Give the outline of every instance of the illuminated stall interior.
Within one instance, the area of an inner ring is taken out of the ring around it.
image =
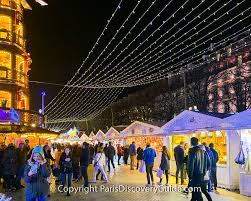
[[[0,143],[3,143],[7,145],[11,143],[15,144],[17,148],[19,144],[19,143],[24,142],[26,138],[27,139],[29,140],[29,144],[31,147],[32,148],[36,146],[37,145],[43,145],[47,143],[50,143],[50,141],[55,139],[56,137],[57,139],[58,134],[50,131],[44,132],[46,131],[41,132],[41,131],[34,132],[36,131],[28,131],[26,132],[5,132],[0,134]]]
[[[186,154],[188,154],[188,151],[190,147],[190,140],[192,137],[196,137],[199,139],[199,143],[204,143],[204,142],[208,145],[211,143],[213,143],[216,151],[218,152],[219,156],[219,164],[227,164],[227,147],[226,142],[227,138],[226,133],[223,129],[222,131],[207,131],[197,132],[192,134],[190,133],[182,135],[177,135],[171,136],[171,145],[170,149],[171,157],[174,161],[174,148],[182,142],[187,143]]]
[[[159,152],[162,150],[163,142],[163,136],[160,136],[160,127],[150,124],[143,122],[135,121],[121,132],[121,137],[122,135],[125,139],[127,145],[129,145],[134,141],[137,147],[141,146],[141,148],[145,149],[147,143],[150,143],[152,148]]]
[[[144,149],[146,148],[146,144],[149,143],[150,143],[151,147],[155,149],[157,152],[161,152],[162,151],[163,141],[163,137],[157,136],[144,136],[142,137],[127,137],[126,140],[126,144],[129,145],[134,141],[136,145],[136,147],[140,147],[139,146]]]
[[[119,130],[118,130],[113,127],[112,127],[106,132],[105,136],[107,137],[105,137],[107,141],[112,141],[115,145],[120,144],[122,145],[123,144],[123,140],[120,134]]]

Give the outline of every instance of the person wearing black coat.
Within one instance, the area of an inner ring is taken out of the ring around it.
[[[16,180],[16,187],[19,188],[24,188],[23,184],[22,186],[21,183],[21,179],[24,175],[25,166],[28,159],[27,158],[27,154],[28,156],[27,151],[29,151],[25,148],[24,143],[20,143],[19,146],[19,148],[17,150],[17,156],[18,168],[17,166],[18,170]]]
[[[206,196],[209,201],[212,200],[210,196],[207,192],[205,183],[204,178],[206,174],[206,173],[210,168],[210,161],[209,157],[204,150],[201,149],[198,145],[198,139],[192,136],[191,140],[191,144],[192,148],[191,147],[188,154],[187,167],[187,171],[189,179],[189,187],[193,187],[192,197],[191,201],[199,201],[203,200],[202,193],[203,192]],[[196,189],[194,188],[200,188],[201,190]]]
[[[163,146],[162,149],[162,154],[161,158],[160,169],[165,173],[166,177],[166,185],[168,185],[168,178],[170,170],[170,154],[166,146]],[[160,178],[160,182],[157,184],[161,185],[162,183],[162,178]]]
[[[142,165],[143,155],[143,149],[139,146],[137,149],[137,170],[139,167],[141,163]]]
[[[80,159],[81,173],[84,179],[84,187],[88,187],[89,183],[88,176],[88,167],[90,160],[90,155],[89,144],[85,142],[84,141],[80,157]]]
[[[12,191],[16,190],[15,185],[15,178],[14,178],[17,172],[17,153],[14,144],[9,144],[7,148],[5,149],[2,160],[3,168],[3,177],[6,184],[6,187],[7,191]]]
[[[92,164],[93,163],[94,155],[94,148],[92,144],[90,144],[89,147],[90,155],[90,159],[89,164]]]
[[[50,147],[47,145],[45,145],[43,149],[44,149],[44,155],[46,160],[49,165],[50,165],[50,162],[51,160],[54,161],[56,160],[52,157]]]
[[[68,147],[66,146],[63,153],[62,154],[60,158],[59,165],[60,163],[60,169],[62,182],[63,188],[65,187],[66,183],[66,177],[68,177],[68,189],[72,186],[72,179],[73,171],[72,160],[72,156],[70,152],[70,147]],[[68,190],[67,194],[67,196],[70,196],[70,192]]]
[[[184,142],[180,142],[180,144],[174,148],[174,155],[176,163],[176,184],[178,184],[179,173],[181,173],[181,183],[183,186],[184,182],[184,163],[185,153],[183,145],[184,145]]]
[[[123,153],[124,151],[123,159],[125,164],[127,165],[128,163],[129,151],[129,147],[127,144],[124,148]]]
[[[2,159],[4,154],[5,146],[3,143],[0,145],[0,181],[2,177],[3,179],[3,170]]]
[[[95,145],[94,148],[94,155],[96,155],[98,147],[100,146],[100,142],[97,142],[99,143]]]
[[[73,180],[74,178],[77,182],[80,176],[80,156],[81,148],[77,145],[79,144],[75,144],[73,147],[72,152],[72,156],[73,172]]]
[[[115,149],[112,145],[112,142],[109,142],[109,146],[107,147],[107,151],[108,165],[108,172],[110,172],[110,162],[112,165],[114,170],[115,168],[114,161],[114,157],[116,153]]]
[[[219,159],[218,152],[214,149],[214,145],[215,144],[211,143],[209,145],[211,152],[212,150],[213,158],[214,158],[211,162],[211,170],[212,182],[214,186],[214,190],[217,190],[217,164]]]

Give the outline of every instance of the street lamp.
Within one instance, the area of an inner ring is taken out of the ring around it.
[[[44,115],[44,111],[45,105],[44,98],[46,94],[44,91],[41,93],[42,103],[42,105],[41,114]]]

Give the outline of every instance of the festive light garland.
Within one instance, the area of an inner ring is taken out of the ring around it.
[[[189,72],[187,71],[193,70],[202,66],[203,65],[204,65],[209,61],[204,61],[204,62],[202,61],[202,62],[196,65],[193,65],[193,63],[191,63],[188,65],[186,66],[193,66],[189,68],[188,68],[183,71],[168,73],[164,74],[160,76],[159,73],[157,76],[157,72],[154,76],[153,74],[152,76],[147,78],[148,77],[144,78],[148,80],[144,81],[145,84],[150,84],[158,81],[161,80],[172,77],[174,76],[183,74],[185,72]],[[246,47],[246,46],[251,44],[251,42],[246,44],[242,46],[241,46],[232,50],[234,52],[235,49],[238,51],[240,48]],[[133,84],[133,86],[138,86],[135,84]],[[223,56],[227,54],[227,53],[221,55],[223,55]],[[154,78],[155,75],[156,75],[157,78]],[[142,85],[142,83],[137,84],[140,85]],[[203,60],[202,57],[200,60]],[[198,62],[199,60],[195,61]],[[224,47],[223,49],[225,49]],[[214,58],[213,60],[215,60]]]
[[[186,18],[202,4],[197,5],[194,9],[193,7],[190,12],[186,15],[167,32],[165,33],[159,38],[157,40],[150,44],[151,45],[133,59],[128,63],[124,66],[120,67],[113,77],[109,77],[107,78],[111,80],[109,81],[114,81],[115,78],[123,75],[123,77],[127,75],[130,71],[131,73],[130,69],[134,69],[133,66],[141,61],[146,58],[157,49],[160,47],[161,47],[166,43],[173,38],[173,36],[178,34],[179,32],[185,28],[195,20],[198,18],[205,12],[217,3],[219,1],[215,1],[214,4],[211,5],[207,8],[201,13],[191,21],[186,24],[185,26],[180,29],[167,39],[166,39],[158,46],[152,50],[146,55],[128,68],[126,67],[135,60],[150,48],[160,40],[167,34],[176,26]],[[232,1],[229,1],[229,2],[225,4],[217,10],[215,11],[209,16],[196,25],[195,28],[199,26],[199,25],[203,23],[217,12],[219,11],[229,4]],[[181,36],[170,44],[167,46],[169,47],[177,41],[185,35],[182,35],[183,36]],[[143,41],[141,45],[139,46],[133,51],[130,53],[134,53],[134,51],[147,41],[149,37],[147,39]],[[120,65],[126,58],[125,58],[115,66],[114,69]],[[194,29],[189,29],[191,30],[185,33],[185,34],[186,35],[192,31]],[[161,50],[156,54],[162,53],[163,50]],[[147,60],[146,61],[150,60],[153,56],[149,56],[151,57]],[[121,71],[124,69],[126,69],[125,71]],[[138,68],[139,66],[135,67]],[[196,35],[198,33],[197,31]],[[164,48],[167,49],[167,48],[168,47]],[[177,45],[178,46],[181,44]]]
[[[159,15],[166,9],[169,4],[167,4],[154,18],[147,26],[143,28],[141,32],[124,48],[125,49],[121,51],[107,66],[100,71],[99,72],[99,73],[95,75],[98,76],[101,74],[110,67],[113,62],[119,58],[119,56],[127,50],[136,40],[138,38],[146,31],[149,26],[152,26],[152,24],[154,21],[156,19],[161,16]],[[181,9],[183,9],[185,5],[190,1],[188,0],[186,0],[184,4],[177,10],[166,20],[164,22],[161,26],[161,27],[165,24],[172,18],[174,18],[175,14]],[[89,78],[89,76],[83,81],[81,81],[79,85],[84,85],[91,82],[94,79],[92,78],[85,83],[84,82],[85,80]],[[111,52],[110,54],[107,56],[111,56]],[[104,75],[107,75],[107,73],[104,73]],[[108,57],[105,58],[105,59],[106,60]],[[152,35],[151,33],[150,37]],[[140,47],[142,45],[141,43]],[[156,30],[158,30],[157,28]]]
[[[92,52],[93,54],[94,50],[98,44],[99,42],[99,41],[104,34],[108,27],[110,23],[119,9],[121,8],[121,3],[122,5],[123,0],[120,0],[119,4],[118,5],[110,18],[107,22],[106,26],[105,27],[99,36],[97,40],[92,48],[88,53],[87,57],[84,60],[81,65],[78,69],[74,75],[67,83],[67,84],[71,84],[71,83],[74,79],[79,73],[81,69],[82,69],[86,62],[89,58]],[[53,104],[52,108],[56,103],[56,101],[55,101],[58,97],[64,90],[65,93],[65,88],[63,88],[53,99],[53,100],[49,102],[45,108],[45,109],[49,107],[52,103]],[[63,97],[65,94],[64,92]]]
[[[107,79],[111,77],[111,75],[108,77],[106,76],[117,68],[113,68],[100,77],[98,76],[101,75],[103,71],[104,72],[106,68],[110,67],[113,62],[122,54],[122,52],[126,50],[126,47],[125,49],[121,51],[117,57],[108,65],[100,71],[99,72],[96,76],[91,78],[92,79],[87,79],[95,72],[93,71],[84,79],[79,83],[78,82],[80,79],[72,83],[71,83],[74,79],[76,76],[67,83],[68,86],[72,86],[70,91],[66,91],[71,87],[67,87],[67,90],[62,89],[60,92],[62,91],[64,92],[57,96],[61,95],[61,99],[58,99],[57,100],[55,96],[56,102],[50,102],[54,106],[55,104],[60,105],[60,107],[56,106],[55,108],[47,105],[50,114],[54,113],[52,116],[54,120],[59,118],[60,117],[66,117],[71,113],[69,109],[66,114],[65,112],[63,115],[57,113],[66,105],[73,109],[74,110],[70,110],[75,112],[74,116],[77,116],[76,115],[81,118],[85,118],[86,117],[91,118],[95,116],[103,109],[99,110],[98,111],[99,106],[101,103],[100,102],[95,105],[95,109],[91,111],[91,107],[90,109],[87,113],[87,111],[82,111],[81,113],[81,109],[86,108],[91,104],[92,105],[90,102],[82,105],[78,104],[79,105],[75,104],[80,102],[77,102],[83,98],[83,95],[79,96],[77,96],[81,94],[81,92],[89,90],[83,89],[80,90],[75,88],[87,87],[100,88],[105,87],[109,88],[110,87],[126,87],[137,86],[138,84],[142,85],[143,84],[150,83],[147,81],[153,81],[153,77],[155,82],[158,79],[163,79],[163,77],[168,75],[169,76],[171,69],[177,66],[178,67],[177,63],[168,68],[164,70],[161,70],[157,73],[155,73],[142,79],[140,78],[147,75],[160,69],[163,65],[160,64],[164,63],[167,59],[165,59],[156,65],[152,66],[149,69],[150,64],[154,63],[155,62],[156,63],[158,59],[161,59],[164,55],[160,56],[156,59],[145,66],[144,64],[160,53],[163,54],[163,50],[168,49],[166,48],[165,48],[153,56],[150,57],[150,59],[142,61],[145,62],[138,67],[144,65],[145,68],[140,68],[136,69],[136,71],[132,72],[133,71],[128,71],[123,75],[127,75],[125,76],[120,79],[120,75],[123,71],[124,72],[125,68],[121,68],[119,69],[120,74],[117,73],[115,75],[112,79],[109,80],[109,84]],[[181,48],[180,51],[179,51],[172,55],[169,59],[174,58],[173,60],[179,59],[182,56],[190,52],[191,51],[188,51],[178,56],[179,57],[173,57],[175,56],[180,52],[181,52]],[[214,31],[210,31],[207,35],[201,38],[189,45],[185,48],[182,50],[185,50],[192,45],[197,43],[197,41],[200,41],[207,36],[213,33],[215,30]],[[107,58],[101,62],[95,70],[96,70],[103,64],[106,59]],[[180,37],[170,44],[168,47],[170,46],[183,37]],[[209,27],[212,24],[220,18],[218,18],[215,20],[207,26],[205,27]],[[183,61],[182,65],[186,62],[188,62],[187,58],[185,58],[184,63]],[[193,55],[197,55],[191,59],[195,59],[198,54],[199,53],[197,53]],[[175,47],[171,49],[171,51],[177,48],[178,44]],[[129,75],[136,75],[128,79]],[[85,73],[81,75],[81,78],[85,76],[86,72]],[[235,16],[234,18],[230,20],[230,22],[237,18]],[[179,29],[179,31],[175,33],[177,34],[182,30],[184,29]],[[182,44],[189,39],[183,41],[179,44]],[[147,57],[145,56],[139,61],[141,61]],[[131,68],[136,64],[140,62],[135,62]],[[174,25],[175,26],[181,22],[182,20],[179,21],[179,22]],[[154,40],[156,41],[152,44],[156,44],[158,40]],[[248,9],[240,14],[244,14]],[[132,55],[132,51],[128,56],[128,57]],[[80,70],[75,74],[75,75],[79,74]],[[159,76],[161,72],[162,74],[163,72],[163,76]],[[185,27],[189,24],[193,21],[190,21]],[[106,47],[102,52],[106,50],[108,48]],[[78,97],[78,99],[76,98],[72,99],[72,97]],[[219,27],[221,27],[228,23],[223,23],[225,24]],[[99,57],[94,61],[96,61],[101,57]],[[62,95],[66,95],[67,94],[66,98]],[[64,102],[65,99],[71,101],[66,101]],[[87,69],[90,71],[91,67]],[[143,71],[146,68],[148,68],[147,70]],[[240,3],[236,4],[240,6]],[[178,11],[178,9],[175,13],[175,15]],[[200,47],[195,45],[197,49],[198,47]],[[111,55],[115,50],[110,54],[111,57]],[[191,12],[190,13],[185,16],[188,16]],[[204,27],[202,30],[206,29]],[[199,34],[197,32],[195,35]],[[141,53],[140,57],[142,55],[142,51]],[[63,104],[61,106],[61,103],[65,103]],[[170,63],[170,62],[166,64],[165,65],[166,65]],[[153,46],[149,46],[150,48]],[[147,51],[143,51],[143,53],[145,52]],[[198,8],[198,4],[197,7],[195,8]],[[230,12],[229,10],[227,13]],[[152,19],[151,24],[153,21]],[[195,26],[198,27],[199,25]],[[212,37],[215,38],[216,36]],[[205,41],[204,43],[201,44],[205,44]],[[140,72],[137,74],[135,73]],[[155,30],[158,31],[158,29]],[[130,42],[129,47],[131,43]],[[148,55],[150,55],[149,52]],[[242,1],[243,2],[246,0]],[[203,3],[199,4],[200,5]],[[144,28],[143,31],[144,33]],[[226,31],[225,29],[224,32]],[[223,33],[222,31],[221,34]],[[163,36],[162,34],[161,37]],[[190,38],[192,37],[191,35]],[[158,49],[153,49],[156,50]],[[82,68],[81,66],[80,69]]]
[[[103,59],[103,61],[95,68],[97,69],[106,61],[119,46],[119,45],[123,43],[123,42],[131,32],[142,19],[145,15],[150,9],[154,4],[157,1],[154,1],[148,9],[142,14],[134,25],[123,38],[115,47],[109,55]],[[134,38],[133,42],[144,32],[146,31],[147,27],[151,26],[151,22],[152,24],[154,20],[158,18],[161,13],[170,5],[173,0],[171,0],[168,4],[167,3],[163,9],[162,7],[162,9],[150,23],[145,27],[144,27],[142,32],[135,38]],[[119,55],[107,66],[100,71],[99,72],[96,76],[97,76],[101,74],[110,66],[113,61],[123,53],[129,46],[127,46],[124,50],[124,51],[121,51]],[[95,71],[92,72],[92,73],[83,80],[80,83],[80,84],[85,82],[92,76]],[[87,82],[91,82],[93,78],[92,78]],[[79,80],[84,77],[82,75]]]
[[[92,108],[93,107],[97,107],[97,104],[100,104],[100,102],[104,101],[104,97],[109,99],[113,97],[111,97],[109,95],[109,90],[115,90],[113,89],[109,89],[108,91],[103,89],[101,92],[101,93],[88,94],[87,100],[89,99],[89,103],[88,101],[87,104],[70,104],[66,105],[68,106],[62,105],[58,108],[59,112],[58,111],[56,118],[54,114],[54,116],[50,116],[49,115],[48,120],[52,120],[53,119],[58,118],[58,116],[63,117],[63,118],[70,115],[69,112],[73,113],[73,114],[77,115],[79,113],[76,111],[77,110],[72,108],[76,107],[82,115],[84,110],[85,112],[84,115],[88,114],[88,113]],[[68,113],[66,113],[62,114],[60,111],[62,111],[66,106],[67,108]],[[86,108],[87,107],[89,107],[89,110],[85,111]],[[96,103],[94,104],[93,105],[93,100],[98,100],[94,102]],[[118,91],[122,89],[115,89],[116,92],[116,90]],[[96,92],[96,90],[93,90],[93,92]],[[98,93],[100,91],[99,89]],[[79,103],[79,102],[80,101],[76,102]],[[83,101],[82,99],[81,102]],[[113,92],[112,95],[113,96]],[[78,99],[80,99],[79,97]],[[90,107],[91,105],[92,107]]]
[[[183,49],[175,53],[171,56],[165,59],[158,63],[159,64],[160,64],[167,60],[174,60],[172,57],[182,52],[182,54],[175,58],[176,59],[178,59],[182,56],[204,44],[208,41],[210,41],[217,36],[222,34],[224,32],[232,27],[237,24],[238,24],[238,22],[233,25],[229,27],[225,30],[220,32],[220,33],[215,36],[211,37],[207,41],[203,41],[200,45],[195,45],[195,47],[186,52],[183,52],[186,49],[187,49],[192,45],[195,43],[197,43],[203,39],[207,36],[219,29],[223,26],[227,24],[228,22],[232,22],[233,20],[234,19],[242,15],[243,14],[241,13],[230,20],[218,27],[214,30],[200,38],[195,42],[189,45]],[[165,54],[170,53],[170,51],[176,48],[176,45],[175,47],[169,50],[165,53],[160,56],[159,57],[143,67],[148,68],[148,72],[150,72],[150,69],[157,70],[160,68],[153,68],[157,66],[158,65],[155,65],[150,68],[147,67],[152,63],[156,62],[157,60],[158,59],[164,56]],[[135,79],[139,78],[141,76],[145,76],[141,74],[144,72],[142,72],[133,77]],[[136,68],[136,72],[135,70],[134,74],[138,72],[139,66],[140,66],[145,63],[142,63],[141,65],[134,67]],[[128,84],[129,83],[131,82],[130,78],[128,81],[127,77],[129,76],[124,76],[123,79],[127,80]],[[247,8],[243,13],[249,11],[250,9],[251,8]],[[166,46],[162,51],[165,49],[166,49],[170,46]],[[121,83],[117,83],[115,84],[122,85]],[[206,26],[208,26],[214,23],[211,23]],[[184,41],[184,42],[188,40],[189,40],[189,38]],[[166,65],[170,63],[171,62],[164,64]],[[201,32],[204,28],[201,30],[200,30]],[[193,34],[196,35],[196,34],[197,33]],[[214,20],[213,22],[215,22]],[[161,66],[163,66],[162,64]]]
[[[76,113],[74,118],[59,119],[55,120],[50,120],[46,123],[51,125],[52,125],[52,124],[56,126],[53,126],[53,128],[58,127],[57,125],[58,123],[67,122],[84,121],[90,118],[87,116],[89,118],[83,118],[88,114],[84,114],[77,116],[76,117]],[[102,109],[103,112],[103,110],[108,107],[107,106],[111,104],[111,102],[115,101],[120,93],[122,92],[121,88],[120,90],[114,90],[115,93],[112,95],[114,95],[112,99],[109,98],[111,97],[104,96],[107,98],[103,100],[103,104],[105,104],[101,106],[102,108],[97,111],[93,112],[92,111],[90,115],[89,113],[89,116],[93,116],[95,114],[99,114]],[[52,126],[49,127],[51,130]]]
[[[92,67],[103,54],[108,47],[111,43],[116,37],[117,35],[123,27],[125,24],[129,19],[132,14],[134,14],[136,9],[141,1],[142,0],[140,0],[134,8],[132,12],[130,14],[126,19],[119,29],[117,31],[108,44],[100,54],[98,57],[93,63],[87,70],[84,74],[82,74],[80,78],[75,82],[74,83],[78,82],[84,77],[86,73],[90,71],[91,68],[92,70]],[[65,91],[62,95],[63,98],[67,92],[68,93],[71,93],[73,91],[71,88],[70,92],[68,92],[68,90]],[[150,9],[156,1],[157,0],[153,1],[151,5],[150,4]],[[55,107],[53,106],[57,103],[55,102],[51,107]],[[50,103],[51,103],[55,100],[53,99]],[[149,9],[148,7],[147,11],[147,13]],[[95,72],[96,68],[95,70],[92,71]],[[57,98],[56,102],[58,100]],[[48,104],[47,108],[49,106]],[[143,15],[144,16],[145,12]],[[64,99],[65,101],[65,98]]]
[[[115,78],[123,75],[124,77],[124,73],[128,73],[128,70],[132,67],[128,68],[126,67],[135,60],[155,44],[161,39],[174,28],[182,21],[187,17],[200,6],[201,6],[204,1],[200,1],[202,2],[196,6],[197,7],[191,9],[191,11],[182,18],[179,22],[174,24],[172,28],[171,28],[163,35],[154,42],[147,48],[124,66],[120,67],[114,74],[116,75],[112,76],[110,75],[107,79],[111,79],[112,82]],[[148,41],[149,38],[154,36],[155,33],[159,31],[161,27],[165,25],[171,18],[169,17],[168,19],[164,21],[162,25],[161,25],[142,42],[128,55],[121,61],[117,64],[116,64],[114,68],[112,68],[110,72],[117,68],[122,63],[128,58],[144,44]],[[107,74],[109,73],[106,73],[100,78],[96,80],[95,84]],[[181,30],[183,30],[187,25],[174,34],[175,35]],[[210,6],[210,7],[217,3],[219,1],[215,1],[215,3]],[[172,35],[168,40],[172,38],[174,36]],[[190,22],[192,22],[197,18],[195,18]],[[207,9],[205,11],[199,14],[200,15],[206,11]],[[108,66],[109,66],[112,64],[110,63]],[[139,61],[135,62],[138,63]],[[167,40],[164,41],[167,42]],[[142,57],[141,61],[143,59]],[[146,58],[145,56],[144,58]]]
[[[157,64],[153,65],[150,69],[154,69],[155,70],[160,69],[160,67],[168,65],[170,62],[164,64],[159,66],[158,65],[163,63],[164,61],[169,60],[173,60],[172,56],[173,57],[181,52],[183,52],[182,54],[175,58],[176,59],[180,59],[178,58],[190,52],[196,48],[197,48],[205,43],[205,41],[201,43],[200,44],[193,48],[188,50],[187,52],[184,52],[183,53],[184,49],[188,49],[192,44],[191,44],[187,47],[181,50],[174,54],[170,57],[163,60]],[[225,30],[218,34],[216,35],[221,35],[221,34],[229,29],[230,29],[234,26],[239,24],[239,21],[229,27]],[[140,73],[134,77],[134,79],[138,79],[140,77],[145,76]],[[234,17],[234,18],[230,20],[231,23],[235,17],[236,18],[241,15],[243,14],[240,14]],[[217,30],[223,26],[224,25],[222,25],[218,27],[213,31],[211,33]],[[205,38],[208,34],[196,41],[199,41]],[[206,42],[212,40],[215,36],[207,40]],[[248,12],[251,8],[250,8],[243,12]],[[128,82],[132,81],[129,79],[125,81]],[[251,16],[251,15],[250,15],[245,18],[245,19]],[[158,68],[157,69],[154,67],[158,66]],[[167,68],[168,71],[171,68]],[[149,65],[150,64],[146,65],[148,67]],[[225,22],[224,26],[226,24]],[[161,58],[163,56],[162,54]],[[156,62],[156,60],[153,61]],[[151,63],[153,63],[152,61]],[[119,84],[121,84],[120,82]]]

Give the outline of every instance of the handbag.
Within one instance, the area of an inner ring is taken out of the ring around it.
[[[162,171],[160,167],[157,172],[156,176],[161,179],[163,175],[163,169]]]
[[[210,179],[209,170],[208,170],[205,175],[204,178],[205,181],[209,181]]]
[[[144,173],[146,170],[146,166],[144,161],[143,160],[139,170],[141,172],[139,173]]]
[[[94,167],[97,165],[101,158],[102,154],[102,152],[99,159],[99,160],[94,163]]]
[[[245,157],[242,146],[242,141],[240,145],[240,150],[236,158],[235,159],[235,163],[242,165],[246,164],[245,163]]]

